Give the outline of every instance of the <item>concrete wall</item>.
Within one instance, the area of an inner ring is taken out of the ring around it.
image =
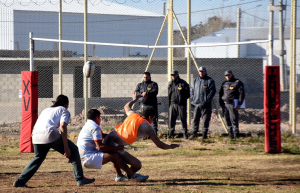
[[[101,97],[104,98],[110,98],[124,96],[131,96],[131,94],[135,89],[138,83],[142,81],[143,74],[102,74],[101,77]],[[159,90],[158,97],[164,96],[165,97],[167,96],[168,80],[168,76],[165,74],[155,74],[151,75],[152,80],[158,83]],[[180,77],[186,80],[187,75],[185,74],[180,74]]]
[[[92,77],[100,77],[99,85],[93,85],[89,90],[101,89],[101,96],[94,96],[89,98],[88,108],[103,106],[103,105],[116,110],[122,110],[123,106],[130,100],[131,93],[142,79],[143,73],[148,62],[148,59],[139,58],[133,59],[101,59],[91,58],[95,65],[101,68],[100,75]],[[262,68],[262,59],[243,59],[197,59],[197,63],[206,67],[208,71],[208,75],[214,78],[218,92],[223,81],[225,80],[224,75],[224,71],[229,69],[232,70],[236,77],[240,79],[244,82],[246,91],[246,100],[247,108],[262,108],[263,79]],[[19,97],[18,92],[21,87],[21,71],[25,71],[29,69],[29,59],[0,59],[0,86],[1,90],[0,97],[0,105],[1,109],[0,116],[0,123],[20,122],[21,118],[21,100]],[[78,115],[84,108],[83,98],[74,98],[75,88],[82,85],[82,80],[78,83],[74,83],[75,78],[74,73],[77,67],[80,71],[83,64],[83,59],[73,58],[65,58],[63,64],[63,93],[69,97],[70,103],[69,109],[72,116]],[[47,59],[49,60],[35,59],[35,66],[38,71],[44,67],[50,68],[53,73],[47,74],[39,72],[40,80],[44,77],[44,81],[49,79],[49,81],[53,80],[51,86],[46,87],[44,83],[39,82],[39,91],[51,91],[49,97],[45,98],[39,98],[39,114],[43,109],[52,105],[51,101],[53,101],[58,94],[58,63],[57,59]],[[158,83],[159,87],[158,102],[162,104],[159,106],[159,112],[167,112],[167,87],[168,83],[167,66],[167,59],[154,59],[149,68],[151,74],[152,80]],[[179,71],[181,78],[186,79],[186,59],[174,59],[174,69]],[[198,77],[198,72],[194,66],[191,67],[192,83],[193,77]],[[248,94],[249,100],[247,98]]]

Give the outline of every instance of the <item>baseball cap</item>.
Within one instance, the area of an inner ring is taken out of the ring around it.
[[[226,76],[233,73],[232,72],[231,70],[227,70],[229,71],[225,71],[224,75]]]
[[[171,72],[171,75],[178,75],[179,74],[177,70],[175,70]]]
[[[198,70],[201,71],[206,71],[206,68],[202,66],[201,68],[200,66]]]

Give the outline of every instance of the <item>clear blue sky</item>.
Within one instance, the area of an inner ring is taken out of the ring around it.
[[[191,0],[192,18],[192,26],[200,22],[206,23],[208,17],[217,16],[228,19],[234,22],[236,21],[237,8],[240,8],[242,12],[242,26],[246,26],[253,27],[251,26],[259,27],[263,26],[267,27],[269,18],[268,6],[270,2],[269,0]],[[167,8],[167,0],[110,0],[111,2],[118,3],[125,5],[161,14],[163,13],[163,4],[166,3],[166,10]],[[173,0],[174,4],[174,10],[182,27],[186,25],[187,0]],[[290,22],[290,7],[291,6],[287,6],[287,13],[283,16],[286,18],[285,22],[288,26]],[[278,12],[275,12],[275,26],[278,25]],[[284,5],[286,3],[290,5],[290,0],[283,0]],[[298,1],[298,16],[300,10],[299,8],[300,4],[300,0],[296,0]],[[274,5],[278,5],[279,0],[274,0]],[[300,22],[299,18],[297,22],[299,27]],[[174,28],[177,28],[176,24],[174,24]]]

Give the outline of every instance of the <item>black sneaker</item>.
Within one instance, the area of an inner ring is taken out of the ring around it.
[[[17,179],[15,182],[14,180],[13,186],[16,187],[27,187],[25,188],[29,187],[25,184],[21,184]]]
[[[77,181],[77,186],[83,186],[83,185],[92,183],[96,180],[94,178],[90,179],[84,177],[84,179]]]

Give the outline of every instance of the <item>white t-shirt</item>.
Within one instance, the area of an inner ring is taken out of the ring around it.
[[[92,120],[88,119],[87,121],[81,130],[78,137],[77,144],[78,148],[81,158],[88,154],[98,152],[98,150],[96,148],[96,142],[95,144],[94,140],[102,140],[102,131],[100,127]]]
[[[103,153],[97,149],[96,148],[96,144],[94,140],[101,140],[103,139],[102,135],[102,131],[100,127],[92,120],[88,119],[79,134],[77,142],[78,149],[81,159],[83,167],[90,168],[100,169],[102,166],[103,157]]]
[[[66,108],[62,106],[57,106],[59,107],[51,107],[44,109],[38,118],[38,119],[34,127],[32,134],[32,138],[33,144],[47,144],[53,142],[61,137],[60,132],[59,134],[58,128],[60,127],[60,123],[64,123],[63,122],[68,124],[70,120],[70,113]]]

